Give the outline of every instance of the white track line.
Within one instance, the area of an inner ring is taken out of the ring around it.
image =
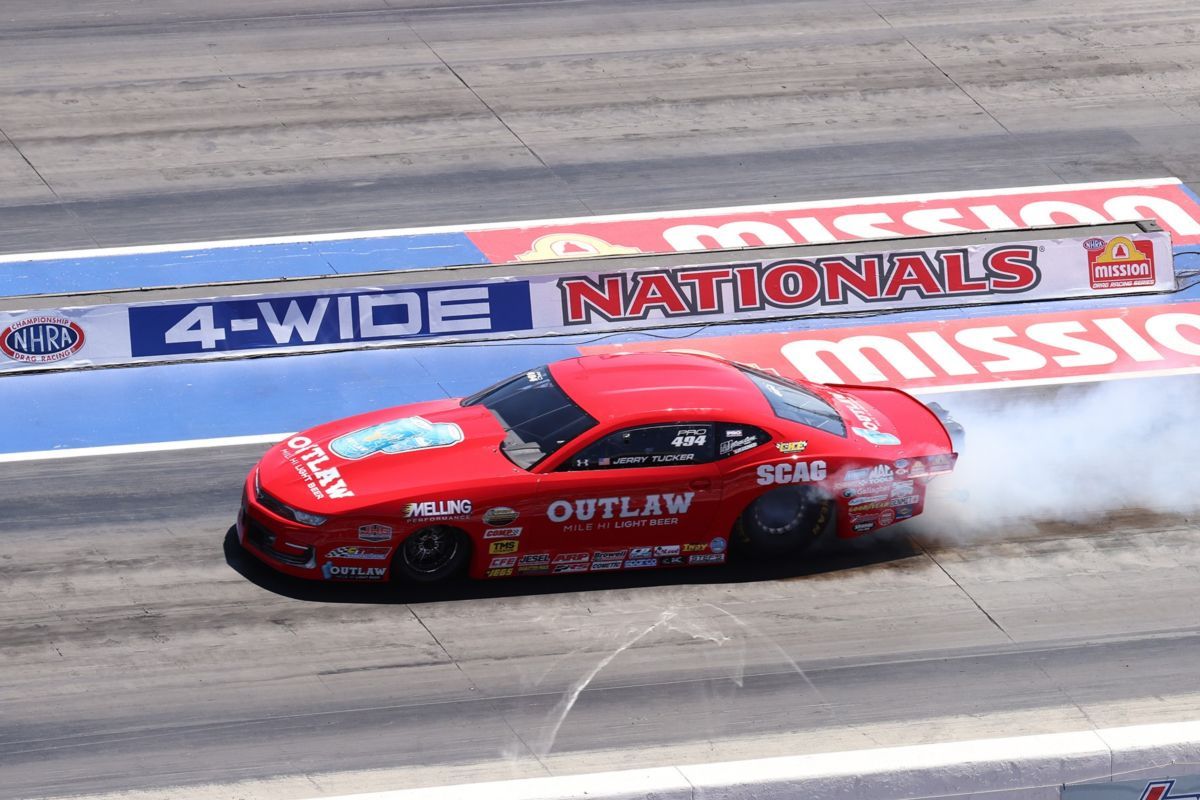
[[[1181,185],[1179,178],[1161,178],[963,191],[941,192],[741,206],[559,218],[459,225],[405,228],[192,242],[0,255],[0,263],[17,263],[51,260],[177,252],[193,250],[350,240],[426,234],[483,231],[566,225],[664,219],[744,213],[754,213],[904,202],[920,202],[968,197],[988,197],[1041,192]]]
[[[291,432],[159,442],[47,450],[0,454],[0,463],[9,463],[96,456],[102,456],[157,452],[257,444],[273,444],[291,435]]]

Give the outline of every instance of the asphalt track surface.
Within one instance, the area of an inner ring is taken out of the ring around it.
[[[280,777],[255,796],[304,797],[360,790],[1196,718],[1200,531],[1193,515],[1128,508],[1083,525],[1052,522],[945,543],[935,536],[898,533],[795,565],[462,586],[439,596],[302,586],[273,579],[228,545],[241,478],[262,448],[238,448],[0,465],[0,797],[49,796]],[[1200,86],[1193,4],[1092,2],[1074,16],[1056,3],[803,3],[308,3],[292,0],[127,5],[20,1],[0,10],[0,183],[0,241],[6,251],[441,223],[1167,175],[1200,180],[1193,130]]]

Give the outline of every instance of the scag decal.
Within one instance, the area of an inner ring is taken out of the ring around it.
[[[775,464],[768,464],[760,465],[757,469],[757,485],[790,484],[821,481],[826,479],[826,462],[822,460],[815,460],[810,462],[802,461],[787,461]]]
[[[334,439],[330,444],[330,449],[340,457],[353,460],[364,458],[377,453],[396,454],[455,445],[463,440],[462,430],[454,423],[432,423],[419,416],[412,416],[377,424]]]

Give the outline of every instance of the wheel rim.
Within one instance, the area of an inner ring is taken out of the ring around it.
[[[426,574],[436,573],[452,563],[458,553],[459,541],[454,532],[446,528],[428,528],[410,536],[405,542],[403,548],[403,555],[406,565],[415,572]]]
[[[797,526],[809,504],[803,493],[797,492],[773,492],[759,498],[754,507],[755,520],[764,532],[770,535],[781,535],[788,532]]]

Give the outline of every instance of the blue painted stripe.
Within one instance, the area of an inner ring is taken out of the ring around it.
[[[324,421],[364,411],[439,397],[464,395],[524,369],[578,354],[577,345],[670,339],[702,346],[702,338],[946,318],[946,310],[895,313],[875,316],[662,329],[633,333],[547,338],[514,342],[496,342],[369,350],[286,357],[4,376],[0,378],[5,404],[5,436],[0,438],[0,453],[239,436],[302,429]],[[1059,311],[1073,309],[1200,301],[1199,282],[1170,296],[1154,295],[1052,303],[1031,303],[956,309],[953,315],[975,317]]]
[[[453,232],[360,239],[218,248],[161,253],[147,253],[0,264],[0,296],[66,293],[301,277],[488,264],[486,257],[462,232]]]

